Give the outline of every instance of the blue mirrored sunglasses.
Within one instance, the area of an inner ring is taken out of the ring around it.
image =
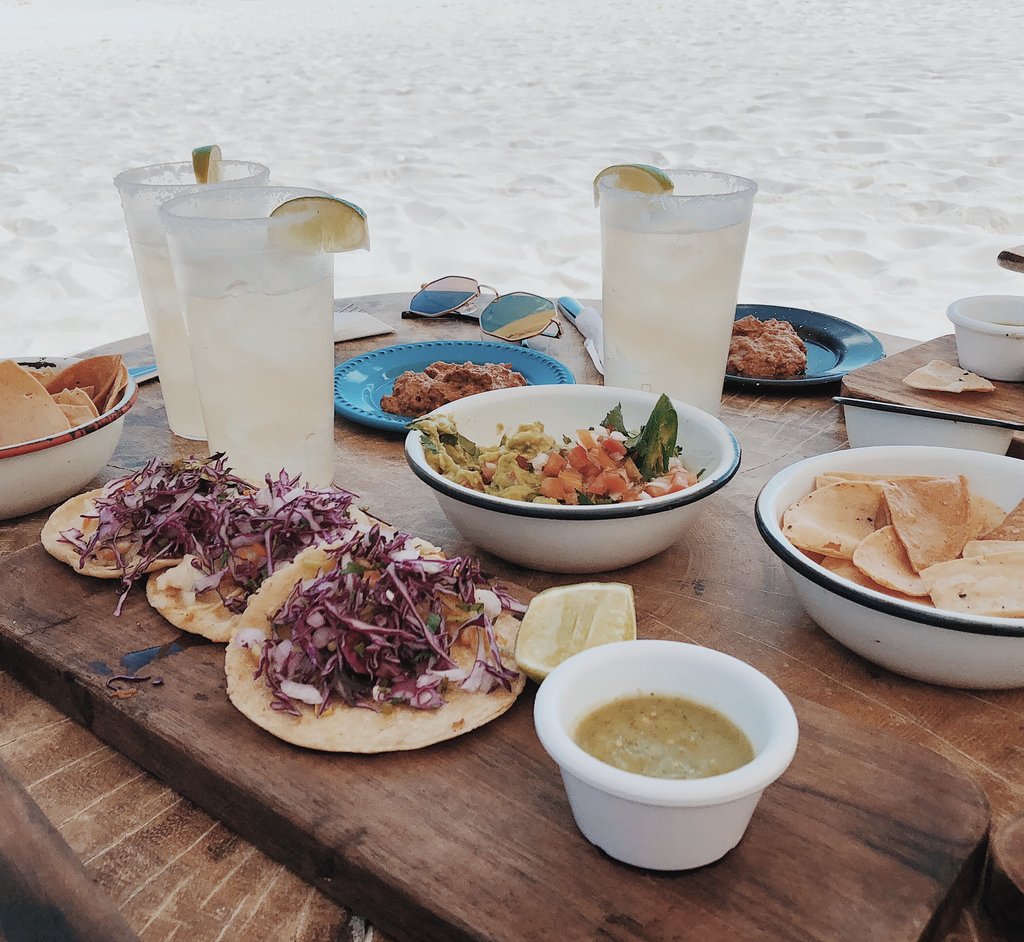
[[[423,285],[410,301],[404,317],[438,317],[448,315],[459,315],[478,318],[483,333],[510,342],[520,342],[545,333],[557,337],[561,337],[561,327],[555,306],[550,300],[528,292],[517,292],[501,295],[493,288],[466,276],[447,276]],[[473,303],[481,294],[484,287],[496,295],[477,316]]]

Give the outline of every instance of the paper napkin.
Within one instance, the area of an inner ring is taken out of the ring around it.
[[[394,333],[395,329],[383,321],[365,311],[354,309],[334,311],[334,343],[338,342],[390,333]]]

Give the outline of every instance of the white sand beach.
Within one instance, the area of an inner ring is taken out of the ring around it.
[[[1024,5],[996,0],[983,5],[953,0],[910,6],[866,0],[738,0],[728,3],[633,0],[400,0],[372,3],[349,0],[0,0],[0,82],[3,104],[0,173],[0,354],[67,353],[146,329],[113,174],[131,166],[187,157],[194,145],[217,141],[226,155],[268,163],[276,182],[315,186],[353,200],[368,211],[373,251],[338,256],[336,295],[413,290],[424,280],[450,273],[471,274],[504,290],[600,296],[600,234],[589,183],[598,169],[616,161],[713,168],[752,177],[760,183],[739,299],[814,308],[875,328],[925,339],[949,331],[944,309],[954,298],[977,293],[1024,293],[1024,278],[995,267],[998,250],[1024,242],[1024,117],[1020,105],[1019,41],[1024,34]]]

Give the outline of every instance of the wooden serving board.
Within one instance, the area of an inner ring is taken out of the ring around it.
[[[153,663],[142,672],[162,677],[163,685],[139,684],[135,697],[115,699],[104,683],[125,653],[170,642],[178,635],[134,592],[120,619],[113,617],[114,585],[80,576],[33,545],[0,561],[0,662],[42,696],[340,902],[368,916],[388,934],[410,942],[521,942],[559,937],[560,942],[727,942],[835,942],[933,940],[978,880],[989,819],[987,800],[973,779],[936,754],[806,701],[795,700],[802,736],[794,763],[780,782],[768,789],[740,846],[717,864],[690,873],[656,874],[617,864],[584,840],[574,826],[557,769],[543,752],[532,726],[532,693],[527,692],[507,715],[470,735],[420,751],[367,757],[318,754],[283,744],[244,719],[226,700],[220,645],[200,644]]]
[[[989,393],[944,393],[913,389],[901,381],[914,370],[935,359],[958,365],[955,336],[947,335],[908,349],[848,373],[842,381],[842,395],[911,406],[956,412],[990,418],[1024,422],[1024,383],[993,382],[997,390]],[[1015,433],[1010,453],[1024,458],[1024,433]]]

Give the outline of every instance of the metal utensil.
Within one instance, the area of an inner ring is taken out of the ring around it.
[[[1024,273],[1024,245],[1001,251],[997,257],[997,261],[1000,266],[1006,269],[1020,273]]]

